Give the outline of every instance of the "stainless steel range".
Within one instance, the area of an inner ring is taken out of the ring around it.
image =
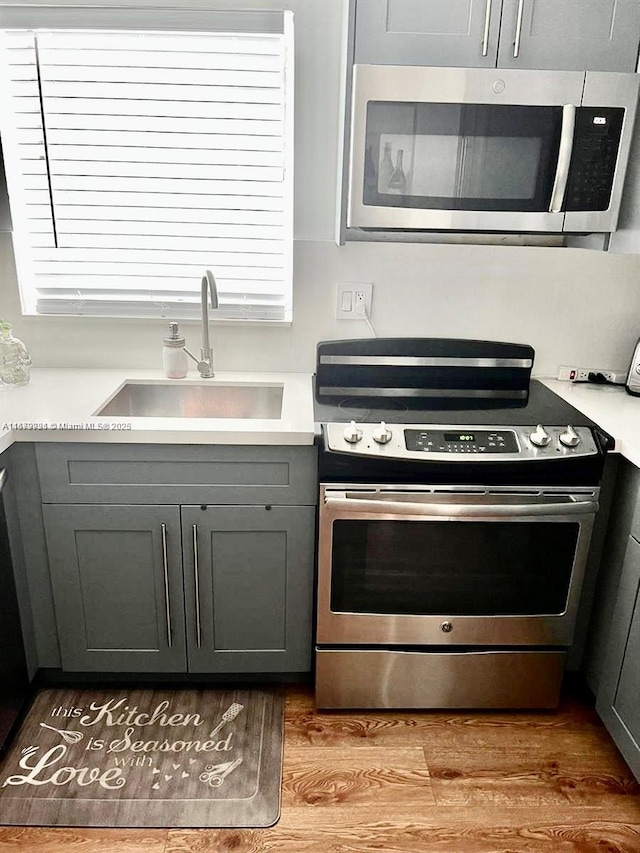
[[[320,343],[316,375],[316,419],[321,425],[316,674],[316,702],[320,708],[389,707],[554,707],[558,701],[567,650],[570,646],[595,516],[608,436],[541,384],[530,379],[534,353],[531,347],[513,344],[443,339],[377,339]]]

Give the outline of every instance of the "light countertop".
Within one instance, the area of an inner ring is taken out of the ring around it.
[[[32,370],[30,384],[20,387],[0,386],[0,453],[16,441],[50,441],[203,444],[312,445],[314,438],[312,379],[310,374],[286,373],[242,373],[220,372],[212,379],[202,379],[194,372],[182,380],[167,380],[162,371],[152,370],[41,368]],[[281,385],[283,389],[281,417],[277,419],[160,417],[96,417],[94,413],[128,380],[161,383]]]
[[[185,380],[167,380],[160,370],[41,368],[32,370],[30,383],[24,387],[9,388],[0,385],[0,453],[16,441],[51,441],[204,444],[310,445],[314,439],[312,379],[311,374],[293,373],[218,373],[212,380],[201,380],[192,372]],[[97,417],[93,414],[128,380],[136,381],[205,384],[270,384],[283,386],[282,417],[277,419],[114,417]],[[615,439],[615,450],[640,468],[640,399],[627,394],[623,386],[608,386],[565,382],[537,377],[550,389],[594,421]]]
[[[623,386],[611,386],[586,383],[574,383],[552,379],[540,379],[545,385],[596,423],[616,440],[614,450],[640,468],[640,398],[628,394]]]

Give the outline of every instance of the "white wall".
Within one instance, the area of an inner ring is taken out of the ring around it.
[[[294,10],[296,33],[296,175],[294,321],[290,328],[219,324],[213,328],[218,367],[223,370],[313,371],[317,340],[368,335],[363,322],[334,320],[335,285],[336,281],[370,281],[375,283],[372,318],[377,334],[487,338],[529,343],[536,348],[535,374],[553,374],[558,364],[570,362],[626,370],[633,345],[640,334],[640,258],[560,248],[353,243],[340,248],[333,243],[338,139],[340,76],[339,72],[343,0],[291,0],[286,5]],[[31,349],[36,366],[121,366],[160,367],[164,321],[21,317],[10,235],[0,235],[0,315],[8,318]],[[243,0],[243,8],[278,8],[282,0]],[[197,348],[199,336],[197,324],[183,324],[189,344]],[[193,5],[212,6],[215,0],[201,0]]]

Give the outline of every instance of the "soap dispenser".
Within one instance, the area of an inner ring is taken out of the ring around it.
[[[169,378],[177,379],[186,377],[188,370],[188,358],[185,349],[185,338],[179,334],[178,325],[175,321],[169,324],[169,335],[163,339],[163,363],[165,375]]]
[[[32,363],[29,351],[23,342],[12,335],[12,326],[7,322],[0,319],[0,382],[15,386],[26,385],[30,379],[30,368]]]

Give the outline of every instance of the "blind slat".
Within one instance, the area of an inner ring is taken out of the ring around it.
[[[105,237],[113,235],[134,236],[144,235],[183,238],[202,238],[213,239],[232,238],[258,241],[263,240],[282,241],[284,234],[283,226],[229,224],[227,222],[219,224],[194,223],[120,219],[102,221],[98,223],[94,221],[62,219],[58,217],[56,221],[58,234],[78,235],[95,234]],[[52,232],[51,228],[46,221],[39,227],[31,230],[35,233]]]
[[[103,91],[107,85],[112,91],[112,95],[117,98],[120,91],[126,98],[132,86],[144,86],[152,99],[156,98],[155,91],[162,93],[168,85],[174,91],[174,87],[197,87],[201,92],[220,87],[261,88],[272,89],[278,103],[279,97],[279,73],[265,68],[250,70],[207,68],[145,67],[121,67],[93,65],[89,66],[43,65],[41,77],[42,81],[48,88],[56,83],[95,84],[97,91]],[[174,96],[164,96],[168,100]]]
[[[278,53],[265,53],[253,52],[255,47],[238,45],[237,52],[228,53],[217,49],[213,55],[210,51],[201,53],[191,50],[187,52],[165,51],[151,49],[139,50],[126,50],[118,48],[97,51],[78,48],[63,48],[57,49],[41,48],[41,55],[46,63],[52,67],[65,68],[72,66],[79,66],[83,68],[134,68],[138,69],[155,68],[185,68],[194,69],[239,70],[279,72],[281,63]],[[20,68],[22,64],[31,64],[32,50],[29,56],[25,55],[20,59],[14,61],[13,68]]]
[[[205,167],[236,164],[241,162],[247,166],[281,166],[283,158],[281,152],[230,149],[190,150],[181,149],[178,153],[172,149],[154,148],[148,147],[142,148],[115,146],[92,146],[50,145],[51,157],[58,162],[67,161],[78,161],[86,163],[99,162],[115,162],[149,164],[171,163],[190,164]],[[28,158],[44,157],[44,146],[34,147],[28,151]]]
[[[224,53],[279,56],[281,36],[265,34],[237,34],[191,33],[187,34],[175,33],[164,35],[150,32],[138,33],[122,31],[117,33],[103,33],[92,31],[78,34],[68,31],[48,32],[38,32],[38,40],[41,52],[49,63],[56,63],[55,54],[72,50],[87,50],[87,39],[90,35],[92,53],[128,49],[134,52],[159,51],[170,54],[199,53],[209,54]],[[18,36],[15,46],[26,47],[27,41],[20,42]],[[150,19],[150,30],[153,23]]]
[[[180,150],[208,150],[213,148],[240,150],[263,150],[278,151],[282,150],[282,136],[275,131],[277,127],[282,127],[280,123],[270,122],[264,129],[270,132],[260,135],[240,135],[234,132],[233,126],[226,132],[215,134],[168,132],[168,133],[155,132],[110,131],[106,128],[96,131],[86,131],[81,129],[59,130],[48,128],[47,137],[54,151],[56,145],[73,144],[79,145],[102,146],[109,144],[119,147],[162,148],[173,151]],[[38,142],[43,135],[28,129],[20,133],[25,142]]]
[[[69,81],[65,82],[43,81],[42,88],[44,97],[54,97],[117,98],[143,100],[167,100],[200,102],[215,101],[262,103],[279,103],[281,98],[279,86],[272,84],[263,88],[257,87],[222,85],[201,86],[195,85],[170,85],[123,83],[86,83],[82,81]],[[34,84],[30,82],[18,82],[11,85],[16,94],[31,94]]]
[[[233,163],[218,165],[208,165],[205,170],[201,164],[167,163],[153,162],[151,158],[147,162],[101,161],[73,161],[59,160],[57,156],[50,158],[50,169],[53,176],[60,177],[61,183],[66,177],[81,178],[126,178],[151,179],[155,182],[161,180],[197,181],[200,186],[204,180],[255,182],[282,182],[282,167],[259,166]],[[26,174],[38,174],[47,172],[46,161],[25,161]],[[206,179],[201,176],[206,175]]]
[[[283,198],[265,196],[259,197],[236,197],[229,195],[197,195],[162,193],[149,194],[143,199],[140,193],[113,192],[105,193],[86,191],[65,191],[61,190],[56,193],[56,207],[60,205],[97,206],[128,206],[139,207],[143,204],[149,208],[191,210],[208,209],[212,207],[219,210],[244,210],[283,211]],[[50,200],[48,191],[34,189],[25,191],[26,202],[36,204],[48,204]]]
[[[87,269],[92,274],[109,276],[117,279],[122,275],[133,275],[145,277],[149,280],[149,276],[156,278],[191,275],[194,290],[200,291],[200,283],[203,270],[202,263],[197,262],[172,264],[148,262],[140,263],[133,262],[119,263],[101,262],[99,267],[89,260],[82,262],[66,261],[53,261],[49,258],[39,262],[37,259],[34,264],[38,278],[48,275],[53,277],[60,276],[59,284],[61,287],[76,276],[87,275]],[[226,268],[220,264],[216,269],[216,278],[241,281],[266,280],[274,282],[274,289],[278,289],[276,284],[281,278],[282,272],[281,268],[251,267],[240,266],[236,265]]]
[[[267,103],[263,104],[247,103],[201,102],[194,108],[193,102],[185,102],[166,100],[147,101],[131,99],[98,98],[94,99],[77,97],[67,98],[48,97],[47,102],[48,112],[52,117],[59,114],[102,115],[124,115],[172,118],[231,119],[229,118],[271,121],[281,121],[282,117],[281,105],[277,103]],[[25,96],[21,98],[20,108],[27,112],[39,112],[40,107],[38,96]]]
[[[235,254],[243,255],[246,262],[251,258],[256,257],[260,258],[271,257],[277,258],[279,267],[283,248],[282,241],[255,238],[251,239],[184,236],[123,234],[85,234],[74,232],[70,233],[58,230],[58,244],[61,249],[80,249],[89,248],[101,252],[105,250],[126,251],[131,249],[136,251],[159,250],[165,252],[197,252],[210,253],[210,257]]]
[[[63,175],[52,174],[51,181],[54,194],[58,191],[73,190],[97,191],[103,193],[106,198],[112,193],[128,191],[132,194],[144,195],[157,193],[178,194],[203,194],[208,196],[213,194],[245,197],[250,207],[250,198],[264,196],[280,197],[278,181],[212,180],[205,178],[199,180],[177,179],[120,177],[113,175],[106,179],[100,177]],[[37,181],[39,176],[33,176],[32,180]],[[28,175],[24,180],[30,180]]]
[[[199,284],[201,278],[193,275],[155,276],[152,283],[147,275],[124,272],[115,278],[113,276],[80,274],[67,278],[67,291],[73,287],[91,290],[145,291],[153,287],[154,292],[163,293],[170,293],[184,297],[192,295],[198,299],[200,295]],[[273,296],[283,298],[276,281],[265,278],[229,279],[218,276],[216,280],[219,291],[229,298],[247,293]],[[60,282],[60,277],[54,274],[43,274],[38,277],[40,291],[64,289]]]
[[[187,230],[196,227],[208,228],[215,225],[216,233],[223,233],[223,228],[232,229],[238,227],[268,226],[271,230],[275,229],[284,230],[281,213],[277,211],[240,209],[236,210],[168,208],[153,208],[145,206],[115,207],[106,206],[96,207],[77,205],[63,205],[57,204],[58,215],[56,220],[63,228],[67,222],[71,228],[76,228],[80,225],[95,227],[105,233],[109,226],[117,227],[120,222],[132,223],[132,228],[137,228],[140,223],[149,223],[150,228],[160,224],[165,224],[172,228],[182,226]],[[36,221],[42,218],[50,220],[49,205],[29,205],[29,221]]]

